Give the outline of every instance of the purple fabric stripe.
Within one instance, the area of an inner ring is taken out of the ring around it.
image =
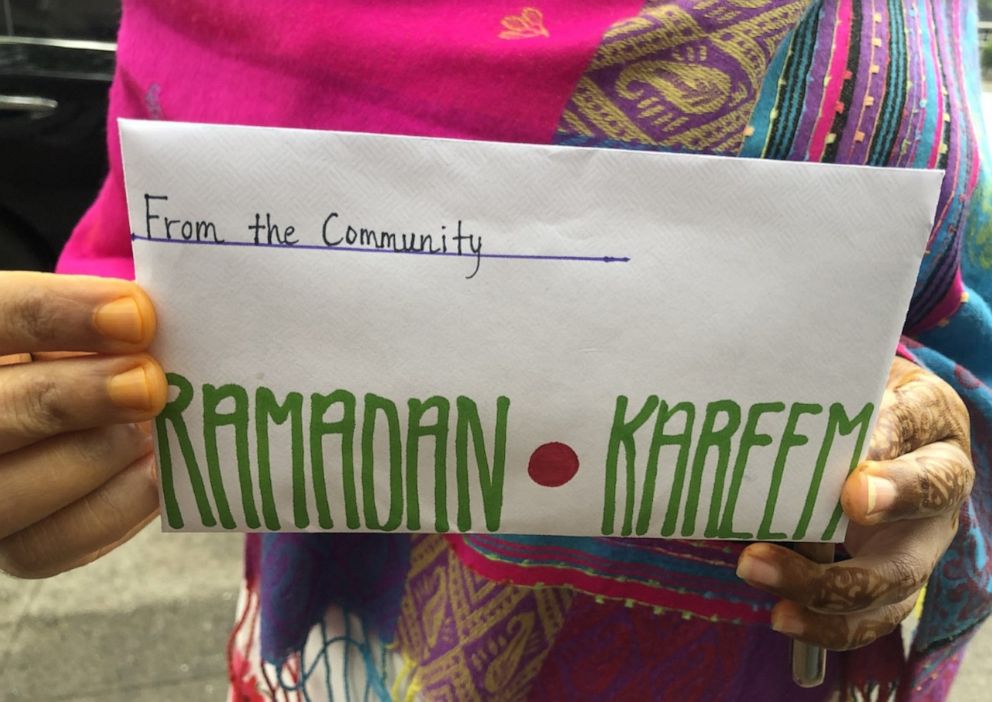
[[[920,91],[921,71],[918,57],[919,51],[919,38],[915,29],[917,14],[914,3],[903,6],[905,51],[907,86],[902,114],[898,118],[898,127],[891,151],[886,158],[887,165],[894,166],[899,165],[904,142],[909,136],[914,108],[918,104],[920,97]]]
[[[868,159],[870,142],[869,134],[873,134],[884,96],[886,75],[885,68],[889,59],[889,15],[886,0],[860,0],[863,7],[863,23],[861,36],[859,65],[854,78],[854,89],[851,103],[848,108],[852,114],[841,136],[837,154],[837,163],[864,164]],[[873,106],[865,106],[865,99],[868,95],[874,98]],[[856,141],[856,136],[859,131],[866,134],[861,141]],[[870,65],[878,65],[878,73],[870,73]],[[873,38],[879,39],[881,46],[873,46]],[[877,13],[881,21],[873,19]]]
[[[928,73],[928,79],[933,85],[928,84],[928,100],[937,100],[938,104],[928,105],[926,113],[933,112],[941,115],[948,106],[943,92],[947,90],[945,70],[941,60],[941,43],[945,41],[946,37],[941,36],[938,24],[943,18],[943,13],[936,11],[931,1],[927,0],[920,20],[927,22],[930,36],[929,47],[929,59],[933,67]],[[944,124],[928,124],[925,116],[922,129],[927,130],[921,136],[916,145],[917,154],[916,159],[922,159],[926,166],[930,163],[936,141],[938,145],[944,134]]]
[[[948,226],[948,223],[957,223],[962,214],[962,202],[953,195],[962,183],[966,183],[969,176],[969,160],[966,156],[967,145],[964,141],[959,120],[952,120],[948,137],[949,141],[945,176],[942,183],[932,238],[928,246],[935,254],[935,260],[959,239],[956,226]],[[935,46],[941,72],[956,72],[955,62],[958,56],[941,56],[939,52],[941,47],[952,52],[954,44],[950,40],[944,12],[934,12],[933,16],[935,23],[934,30],[939,46]],[[963,76],[950,75],[950,80],[942,81],[948,90],[947,102],[951,114],[962,114],[963,108],[960,91]],[[952,257],[956,267],[957,255]]]
[[[931,270],[925,272],[924,282],[917,289],[911,308],[912,312],[907,322],[909,329],[919,325],[926,317],[947,295],[960,264],[962,232],[967,225],[968,211],[962,198],[955,196],[966,187],[977,166],[970,153],[977,136],[971,131],[965,132],[962,128],[961,120],[952,120],[950,124],[945,178],[942,182],[933,235],[928,247],[931,253],[924,263],[931,262]],[[953,39],[953,27],[948,27],[946,11],[933,12],[939,46],[945,53],[939,57],[941,69],[945,74],[948,93],[947,99],[949,112],[955,115],[965,114],[969,106],[964,92],[966,81],[960,47]]]
[[[894,146],[894,153],[890,155],[890,164],[899,167],[907,167],[912,163],[925,115],[925,110],[920,107],[920,102],[926,95],[926,84],[927,80],[924,53],[928,49],[923,44],[921,2],[914,1],[906,11],[907,37],[907,55],[909,62],[909,76],[910,86],[907,91],[907,97],[902,122],[902,126]]]
[[[820,114],[820,109],[825,89],[822,79],[817,77],[825,73],[824,67],[831,60],[834,35],[836,28],[837,0],[824,0],[815,43],[814,56],[809,73],[805,80],[807,85],[803,107],[788,159],[793,160],[807,160],[811,135]]]

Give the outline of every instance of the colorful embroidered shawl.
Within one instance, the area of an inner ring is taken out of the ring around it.
[[[992,603],[989,550],[992,527],[992,274],[992,246],[978,78],[975,5],[965,0],[607,0],[589,5],[562,0],[471,3],[437,0],[408,4],[298,0],[277,4],[234,0],[125,0],[108,136],[112,168],[104,188],[65,249],[59,270],[132,276],[115,117],[242,123],[530,142],[673,150],[947,170],[936,221],[906,324],[906,343],[916,360],[946,379],[962,394],[972,414],[977,481],[957,538],[930,580],[922,620],[907,662],[895,636],[832,660],[828,688],[799,693],[787,678],[784,640],[766,629],[770,599],[737,581],[733,572],[739,545],[609,539],[283,535],[249,537],[246,556],[247,595],[232,654],[232,679],[240,695],[305,696],[303,683],[320,667],[299,654],[305,638],[332,604],[354,615],[405,661],[406,692],[428,699],[668,699],[667,689],[678,700],[820,698],[832,688],[886,696],[898,686],[900,699],[944,699],[963,646]],[[390,697],[384,653],[359,642],[354,648],[373,678],[357,696]],[[267,664],[252,665],[245,652],[260,650]]]

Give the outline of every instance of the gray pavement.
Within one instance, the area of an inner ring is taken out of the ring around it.
[[[208,702],[226,700],[225,643],[233,617],[241,565],[241,536],[229,534],[161,534],[154,524],[127,545],[99,561],[81,569],[45,581],[18,581],[0,575],[0,699],[4,702]],[[992,625],[981,631],[965,658],[962,673],[951,696],[951,702],[986,702],[992,685]]]
[[[950,697],[950,702],[987,702],[992,696],[992,641],[992,624],[986,622],[985,626],[981,628],[973,641],[967,650],[962,667]]]
[[[153,524],[128,544],[94,564],[45,581],[20,581],[0,576],[0,701],[53,702],[57,700],[117,702],[225,700],[226,690],[225,646],[235,607],[241,564],[241,536],[225,534],[161,534]]]

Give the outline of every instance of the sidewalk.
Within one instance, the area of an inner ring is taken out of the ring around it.
[[[94,564],[53,579],[41,581],[17,581],[0,575],[0,702],[210,702],[226,700],[225,643],[233,617],[241,564],[241,536],[230,534],[160,534],[156,523],[121,549]],[[964,662],[950,702],[979,702],[987,699],[992,686],[992,624],[980,631]]]
[[[44,581],[17,581],[0,575],[0,702],[71,700],[75,702],[192,702],[227,699],[225,645],[233,617],[241,569],[241,536],[232,534],[160,534],[156,522],[120,550],[87,567]]]

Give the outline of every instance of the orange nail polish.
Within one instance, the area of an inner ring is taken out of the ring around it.
[[[94,325],[101,334],[112,339],[129,343],[140,343],[144,337],[144,323],[136,300],[131,297],[125,297],[103,305],[96,310],[93,317]]]
[[[108,392],[112,402],[121,407],[136,410],[150,410],[152,406],[152,400],[151,393],[146,372],[143,365],[111,377],[108,383]]]

